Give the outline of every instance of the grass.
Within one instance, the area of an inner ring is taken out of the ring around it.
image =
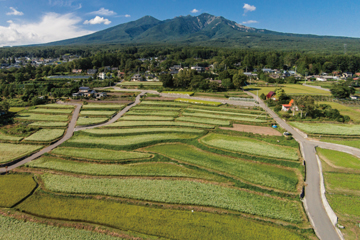
[[[150,144],[154,142],[163,142],[172,140],[185,139],[192,139],[198,137],[198,135],[187,133],[189,134],[181,133],[162,133],[158,134],[154,134],[138,135],[127,136],[105,137],[100,137],[102,138],[92,136],[84,135],[77,135],[72,137],[67,143],[71,144],[91,146],[102,146],[109,147],[113,146],[118,147],[123,147]]]
[[[186,107],[190,105],[188,104],[181,103],[170,101],[142,101],[140,105],[141,106],[149,105],[158,106],[162,106],[179,107]]]
[[[81,174],[104,176],[151,176],[174,177],[183,177],[213,180],[217,179],[215,175],[205,173],[205,172],[198,171],[170,163],[157,163],[153,162],[121,165],[119,164],[98,164],[82,162],[77,162],[55,158],[49,157],[44,157],[26,164],[27,167],[47,169],[66,172]]]
[[[193,96],[194,94],[194,92],[190,92],[176,91],[164,91],[161,93],[166,94],[177,94],[182,95]]]
[[[30,126],[37,127],[65,127],[69,124],[66,122],[43,122],[37,121],[39,122],[35,122],[28,125]]]
[[[59,147],[50,152],[53,154],[63,156],[74,158],[82,159],[103,160],[111,160],[116,161],[134,159],[150,158],[152,154],[137,152],[133,152],[117,151],[95,148],[75,148],[63,147]]]
[[[46,189],[56,192],[60,192],[74,194],[91,194],[111,196],[167,203],[208,206],[238,211],[270,218],[279,219],[291,222],[301,222],[301,208],[298,203],[276,199],[221,186],[197,182],[175,180],[158,180],[136,179],[111,179],[107,178],[87,179],[69,176],[65,176],[50,174],[44,174],[42,177]]]
[[[247,153],[253,155],[257,155],[283,159],[294,160],[298,160],[299,158],[297,149],[292,148],[288,148],[283,146],[271,144],[257,140],[243,137],[231,136],[224,135],[218,134],[208,134],[205,138],[201,139],[201,142],[216,148],[220,148],[232,151],[241,152]]]
[[[226,115],[222,115],[207,113],[191,113],[185,112],[181,115],[185,116],[194,117],[205,118],[220,119],[238,121],[254,122],[261,123],[266,123],[267,121],[268,120],[260,119],[251,118],[243,117],[232,116]]]
[[[0,132],[0,140],[11,141],[19,141],[23,139],[23,137],[18,137],[14,136],[6,135]]]
[[[333,150],[318,148],[317,149],[318,154],[319,152],[320,157],[324,157],[328,160],[334,165],[338,167],[353,169],[358,170],[360,169],[360,159],[350,154]]]
[[[360,125],[335,124],[321,123],[311,123],[293,122],[289,122],[291,125],[307,133],[312,134],[321,134],[342,135],[360,135]]]
[[[141,86],[139,85],[148,86],[161,86],[164,84],[161,82],[147,82],[143,81],[145,82],[123,82],[117,85],[124,86]]]
[[[36,184],[31,175],[27,174],[9,174],[7,175],[0,175],[0,207],[4,207],[9,208],[16,204],[30,194],[36,186]]]
[[[130,127],[147,126],[151,127],[158,126],[175,126],[188,127],[192,127],[208,129],[212,129],[216,126],[212,125],[203,124],[195,123],[180,122],[168,121],[118,121],[118,122],[105,126],[106,127],[112,127],[110,128],[117,127]]]
[[[132,108],[134,110],[138,110],[155,111],[159,110],[162,111],[179,111],[183,108],[175,107],[169,107],[155,106],[157,107],[151,106],[143,106],[139,105]]]
[[[49,115],[30,113],[22,113],[17,115],[16,116],[15,118],[19,120],[34,121],[45,121],[62,122],[66,122],[69,120],[67,115]]]
[[[360,198],[357,196],[346,195],[336,194],[326,194],[327,198],[330,204],[334,211],[348,216],[352,216],[358,218],[360,217]]]
[[[331,94],[330,92],[323,90],[309,87],[298,84],[284,84],[280,85],[285,87],[280,87],[285,90],[286,94],[293,95],[323,95],[330,96]],[[281,88],[279,87],[246,87],[243,89],[247,90],[246,89],[252,92],[252,93],[257,94],[257,89],[258,91],[259,97],[263,92],[266,96],[270,91],[275,91],[276,88]]]
[[[201,100],[189,99],[184,99],[181,98],[173,100],[176,102],[188,103],[195,104],[207,105],[214,106],[219,106],[224,104],[220,102],[208,101]]]
[[[127,115],[120,118],[119,121],[123,120],[132,121],[170,121],[174,120],[174,117],[151,116],[135,116]]]
[[[123,105],[107,104],[86,104],[88,105],[83,105],[82,108],[84,110],[108,110],[106,109],[115,110],[119,110],[125,106]]]
[[[333,109],[337,109],[339,110],[341,115],[347,115],[350,117],[352,121],[356,123],[360,123],[360,108],[347,107],[347,106],[338,103],[332,102],[316,102],[319,104],[326,104],[330,105]]]
[[[259,115],[263,112],[260,112],[256,114],[247,113],[239,112],[233,112],[223,111],[222,109],[218,109],[217,111],[202,109],[193,108],[189,108],[185,110],[191,112],[199,112],[211,114],[231,115],[236,116],[242,116],[257,117],[264,118],[268,117],[267,114],[263,115]]]
[[[71,114],[73,110],[71,109],[53,109],[41,108],[37,108],[35,109],[27,110],[31,113],[36,113],[53,114]]]
[[[40,149],[44,146],[34,145],[16,144],[4,143],[0,143],[0,164],[3,163],[11,162],[26,156]]]
[[[356,148],[360,148],[360,140],[351,140],[343,139],[339,140],[335,139],[326,139],[322,138],[321,141],[333,143],[337,144],[344,145]]]
[[[53,240],[63,240],[66,235],[66,239],[84,239],[93,240],[97,239],[102,240],[123,240],[120,238],[114,237],[107,235],[79,229],[66,227],[60,228],[56,226],[53,226],[26,221],[22,221],[0,215],[0,230],[2,239],[43,239],[47,237]]]
[[[62,109],[60,108],[65,109],[73,109],[74,107],[73,105],[69,105],[55,104],[46,104],[44,105],[38,105],[35,107],[40,108],[53,108],[58,109],[58,108]]]
[[[21,111],[25,109],[25,107],[10,107],[9,112],[16,113]]]
[[[191,128],[134,128],[132,129],[91,129],[83,130],[82,132],[88,133],[92,135],[107,136],[111,136],[131,134],[154,133],[163,133],[167,132],[174,133],[196,133],[201,134],[199,133],[204,133],[204,130],[197,129]]]
[[[192,104],[191,109],[201,109],[213,111],[231,112],[240,113],[248,113],[257,114],[264,113],[264,111],[260,110],[251,109],[245,108],[233,108],[225,106],[215,107],[205,106],[197,105],[193,105]]]
[[[178,144],[167,144],[165,145],[159,145],[147,148],[148,151],[155,152],[177,160],[204,167],[223,172],[250,182],[264,186],[290,191],[295,191],[298,180],[294,171],[279,168],[275,166],[259,164],[259,163],[250,162],[239,159],[213,154],[209,152],[206,152],[188,145]]]
[[[117,112],[113,111],[83,111],[83,109],[80,113],[80,116],[111,116],[115,114]]]
[[[230,121],[215,119],[207,118],[191,117],[187,116],[183,116],[176,119],[176,121],[191,122],[206,124],[218,125],[223,126],[228,126],[230,125]]]
[[[166,116],[177,117],[179,114],[179,112],[173,111],[149,111],[135,110],[131,110],[133,111],[129,111],[126,115],[131,115],[148,116]]]
[[[193,211],[165,209],[126,204],[113,201],[79,198],[70,198],[62,196],[54,196],[47,194],[37,194],[32,196],[20,205],[19,209],[23,211],[45,217],[91,222],[97,224],[110,226],[124,230],[129,230],[155,236],[160,236],[167,239],[175,239],[182,240],[189,239],[189,235],[193,239],[231,239],[248,240],[257,239],[300,240],[305,238],[294,231],[280,226],[257,221],[239,216],[234,215],[218,214]]]
[[[28,141],[45,142],[50,142],[60,138],[64,134],[64,130],[60,129],[42,129],[24,139],[24,141]]]
[[[91,118],[79,117],[76,124],[77,126],[81,126],[94,125],[103,123],[109,120],[108,118],[99,118],[101,117],[97,118],[98,117]]]
[[[358,174],[343,173],[331,172],[327,172],[329,173],[325,173],[325,177],[327,186],[331,189],[331,191],[359,191],[360,189],[360,175]]]

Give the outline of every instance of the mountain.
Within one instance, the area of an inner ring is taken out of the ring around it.
[[[204,46],[238,47],[249,48],[264,48],[297,50],[305,50],[334,49],[341,50],[346,42],[350,48],[353,47],[360,51],[360,44],[358,39],[352,38],[324,36],[284,33],[248,27],[227,19],[204,13],[198,16],[182,16],[162,21],[150,16],[146,16],[138,20],[122,24],[82,37],[45,44],[49,46],[60,45],[80,45],[103,44],[156,44],[178,44]]]

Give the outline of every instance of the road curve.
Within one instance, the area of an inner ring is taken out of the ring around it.
[[[320,144],[313,142],[309,141],[303,137],[300,133],[295,130],[283,120],[274,112],[259,98],[258,101],[261,107],[268,112],[281,127],[293,135],[294,139],[299,142],[302,147],[302,153],[306,163],[306,182],[304,203],[305,209],[312,225],[318,237],[322,240],[337,240],[341,239],[337,231],[331,221],[328,215],[322,202],[321,196],[320,181],[320,174],[321,174],[317,160],[315,147]],[[254,94],[247,92],[250,95],[257,99],[257,98]]]
[[[74,111],[70,122],[67,129],[66,133],[63,137],[62,139],[51,145],[32,155],[6,168],[0,168],[0,173],[3,173],[7,171],[12,170],[29,162],[39,157],[48,152],[49,152],[63,143],[72,137],[75,128],[76,122],[80,112],[81,106],[81,104],[65,104],[68,105],[75,105],[76,107]]]

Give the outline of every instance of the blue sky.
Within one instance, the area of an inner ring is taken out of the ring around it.
[[[317,1],[303,0],[299,1],[277,0],[253,0],[249,1],[221,0],[199,0],[195,1],[185,0],[125,0],[36,0],[0,0],[0,46],[30,44],[47,42],[81,36],[119,24],[138,19],[146,15],[150,15],[161,20],[172,18],[182,15],[198,15],[202,13],[208,13],[218,16],[222,16],[228,19],[251,27],[283,32],[337,36],[360,37],[359,23],[360,1],[340,0]]]

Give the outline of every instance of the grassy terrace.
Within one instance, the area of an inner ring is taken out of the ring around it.
[[[349,139],[351,140],[343,139],[332,139],[322,138],[321,141],[333,143],[337,144],[344,145],[356,148],[360,148],[360,140],[356,140],[356,139],[353,140]]]
[[[93,148],[74,148],[64,147],[61,147],[54,149],[51,153],[56,155],[79,159],[85,159],[105,161],[107,160],[110,161],[118,161],[136,159],[150,158],[152,154],[138,152],[134,152],[116,151],[103,149]]]
[[[179,111],[183,108],[177,107],[170,107],[154,106],[145,106],[140,105],[133,107],[132,110],[137,110],[154,111],[158,111],[156,110],[163,111]]]
[[[303,95],[305,94],[308,95],[321,95],[330,96],[331,94],[330,92],[323,90],[305,86],[298,84],[281,84],[281,89],[282,87],[288,95]],[[275,91],[275,89],[280,87],[280,86],[276,87],[246,87],[244,88],[248,90],[255,94],[257,94],[257,89],[258,91],[259,97],[262,93],[267,94],[271,91]]]
[[[215,126],[213,125],[202,124],[198,123],[184,122],[164,121],[118,121],[118,122],[105,126],[107,128],[129,127],[136,127],[140,126],[145,127],[162,127],[166,126],[191,127],[209,129],[214,129]]]
[[[161,93],[166,94],[177,94],[182,95],[193,96],[194,94],[194,92],[189,92],[175,91],[164,91]]]
[[[193,113],[185,112],[181,115],[185,116],[194,117],[205,118],[220,119],[238,121],[254,122],[259,123],[266,123],[267,121],[267,120],[260,118],[256,119],[255,116],[256,118],[255,114],[253,118],[247,117],[240,117],[236,116],[222,115],[207,113]]]
[[[80,116],[111,116],[115,114],[117,112],[115,111],[84,111],[83,109],[80,113]]]
[[[295,160],[295,161],[299,159],[299,157],[297,149],[271,144],[257,140],[249,138],[242,137],[230,136],[218,134],[210,134],[201,140],[201,142],[216,148],[220,148],[232,151],[243,152],[249,154],[258,155],[276,158],[286,159],[291,160]]]
[[[23,137],[18,137],[4,134],[0,132],[0,142],[1,140],[6,141],[19,141],[23,139]]]
[[[64,135],[64,130],[60,129],[42,129],[24,139],[24,141],[35,142],[50,142],[55,140],[59,138]]]
[[[0,164],[1,164],[17,160],[41,149],[44,146],[34,145],[16,144],[4,143],[0,143]]]
[[[345,153],[337,151],[327,149],[317,148],[317,151],[319,155],[327,160],[332,164],[338,167],[345,168],[360,170],[360,159],[350,154]]]
[[[140,105],[138,106],[146,106],[150,105],[155,106],[161,106],[178,107],[188,107],[189,105],[190,104],[178,103],[180,102],[166,101],[142,101]]]
[[[43,122],[37,121],[39,122],[35,122],[28,125],[30,126],[37,127],[67,127],[68,123],[66,122]]]
[[[197,112],[211,114],[217,114],[235,116],[240,116],[253,117],[265,118],[269,116],[266,114],[260,115],[264,112],[260,112],[256,114],[251,113],[239,112],[230,112],[219,110],[216,111],[212,110],[201,109],[193,108],[188,108],[184,110],[190,112]]]
[[[338,109],[342,115],[347,115],[350,117],[352,121],[356,123],[360,123],[360,108],[350,107],[348,107],[344,105],[338,103],[332,102],[316,102],[319,104],[326,104],[330,105],[333,109]]]
[[[311,123],[293,122],[289,122],[291,125],[307,133],[312,134],[319,134],[340,135],[354,135],[352,136],[360,135],[360,125],[337,124],[317,123]]]
[[[275,166],[263,165],[258,163],[245,161],[239,159],[218,155],[195,148],[188,145],[178,144],[167,144],[163,145],[159,145],[147,148],[148,151],[162,154],[173,159],[192,164],[212,169],[216,171],[220,171],[224,173],[228,173],[243,180],[264,186],[290,191],[295,191],[298,180],[294,171],[279,168]]]
[[[131,115],[146,116],[166,116],[177,117],[179,114],[179,112],[175,111],[154,111],[136,110],[132,110],[125,114],[127,115]]]
[[[138,115],[140,116],[132,115],[128,115],[121,117],[118,121],[126,120],[127,121],[170,121],[174,120],[174,117],[158,116],[148,116]]]
[[[217,119],[205,118],[195,117],[187,116],[183,116],[178,118],[177,117],[176,121],[191,122],[205,124],[217,125],[222,126],[228,126],[230,125],[230,121],[223,120]]]
[[[189,103],[193,104],[197,104],[213,106],[217,106],[224,105],[220,102],[208,101],[200,100],[190,99],[186,99],[178,98],[180,99],[175,99],[175,102]]]
[[[73,109],[74,107],[73,105],[69,105],[57,104],[47,104],[43,105],[37,105],[36,108],[45,108],[60,109]]]
[[[109,118],[99,117],[90,117],[92,118],[86,117],[88,118],[84,117],[79,117],[76,124],[77,126],[81,126],[94,125],[103,123],[109,120]]]
[[[82,108],[84,110],[119,110],[123,108],[124,106],[125,105],[108,104],[86,104],[88,105],[83,105]]]
[[[158,180],[132,179],[87,179],[68,176],[54,175],[47,174],[42,176],[45,183],[45,188],[52,191],[79,194],[95,194],[129,198],[169,203],[199,205],[209,206],[244,212],[261,216],[284,220],[292,222],[301,222],[301,212],[299,203],[279,200],[229,188],[225,188],[217,185],[186,181]],[[252,207],[245,203],[252,202]],[[271,205],[272,209],[267,208]]]
[[[65,115],[47,115],[43,114],[27,113],[23,113],[16,115],[15,119],[16,118],[17,120],[34,121],[46,121],[63,122],[67,122],[69,119],[69,117]]]
[[[73,110],[71,109],[56,109],[40,108],[35,108],[37,109],[32,109],[28,110],[28,112],[32,113],[36,113],[53,114],[67,114],[67,115],[71,114]]]
[[[197,129],[191,128],[136,128],[134,129],[91,129],[83,130],[82,132],[92,135],[97,136],[114,136],[130,134],[134,134],[153,133],[167,133],[165,132],[174,133],[197,133],[199,134],[204,133],[204,130]]]

